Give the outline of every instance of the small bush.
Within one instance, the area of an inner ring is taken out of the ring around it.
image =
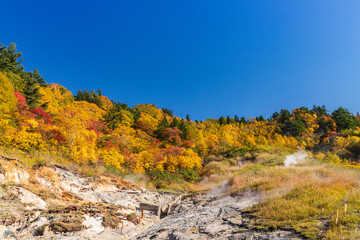
[[[196,170],[192,169],[186,169],[184,168],[180,170],[180,174],[182,174],[182,175],[186,181],[191,182],[189,183],[193,183],[198,180],[199,176],[199,175]]]
[[[109,227],[110,228],[115,229],[119,228],[121,221],[120,219],[115,216],[107,215],[108,216],[104,216],[103,219],[102,225],[105,227]]]

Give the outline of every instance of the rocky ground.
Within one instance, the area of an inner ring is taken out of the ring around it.
[[[227,188],[227,182],[203,195],[181,196],[169,193],[161,193],[144,189],[122,179],[103,176],[83,178],[64,167],[54,165],[42,166],[31,170],[20,167],[19,160],[12,159],[2,156],[0,160],[0,239],[130,239],[276,239],[301,239],[298,235],[287,231],[257,232],[248,228],[248,223],[253,220],[241,211],[245,208],[260,202],[262,198],[260,193],[247,192],[235,195],[224,195]],[[139,206],[146,207],[142,212]],[[154,211],[158,206],[160,211]]]
[[[278,231],[259,232],[249,229],[248,224],[253,220],[241,211],[247,207],[251,206],[260,202],[262,198],[260,193],[247,192],[235,195],[221,195],[215,196],[211,195],[195,196],[185,198],[168,216],[164,218],[142,233],[132,239],[160,239],[183,240],[224,239],[293,239],[303,239],[296,234],[288,231],[276,230]]]
[[[99,239],[128,239],[145,230],[159,219],[155,212],[145,211],[142,218],[139,209],[140,202],[154,203],[163,205],[174,200],[178,196],[168,193],[160,193],[143,189],[131,183],[118,178],[111,178],[104,176],[84,178],[63,167],[57,166],[42,166],[34,170],[25,169],[19,166],[19,161],[10,159],[3,156],[0,161],[0,239]]]

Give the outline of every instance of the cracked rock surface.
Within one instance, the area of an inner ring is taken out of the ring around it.
[[[246,228],[247,223],[251,220],[241,212],[248,207],[261,202],[261,195],[257,193],[246,192],[236,196],[211,197],[207,196],[193,198],[189,198],[184,200],[167,216],[142,233],[132,239],[159,239],[182,240],[229,239],[290,239],[302,239],[301,237],[291,232],[278,230],[279,231],[258,232]]]

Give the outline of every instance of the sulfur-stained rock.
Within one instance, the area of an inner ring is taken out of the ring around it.
[[[25,170],[18,167],[14,164],[12,162],[4,161],[0,161],[1,163],[1,165],[5,172],[5,176],[4,181],[6,183],[27,184],[29,184],[29,182],[30,174]]]

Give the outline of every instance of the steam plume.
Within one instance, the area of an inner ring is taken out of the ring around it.
[[[286,158],[284,162],[284,164],[286,167],[291,166],[293,166],[299,163],[304,161],[307,157],[308,156],[307,152],[303,150],[300,150],[294,154],[286,156]]]

